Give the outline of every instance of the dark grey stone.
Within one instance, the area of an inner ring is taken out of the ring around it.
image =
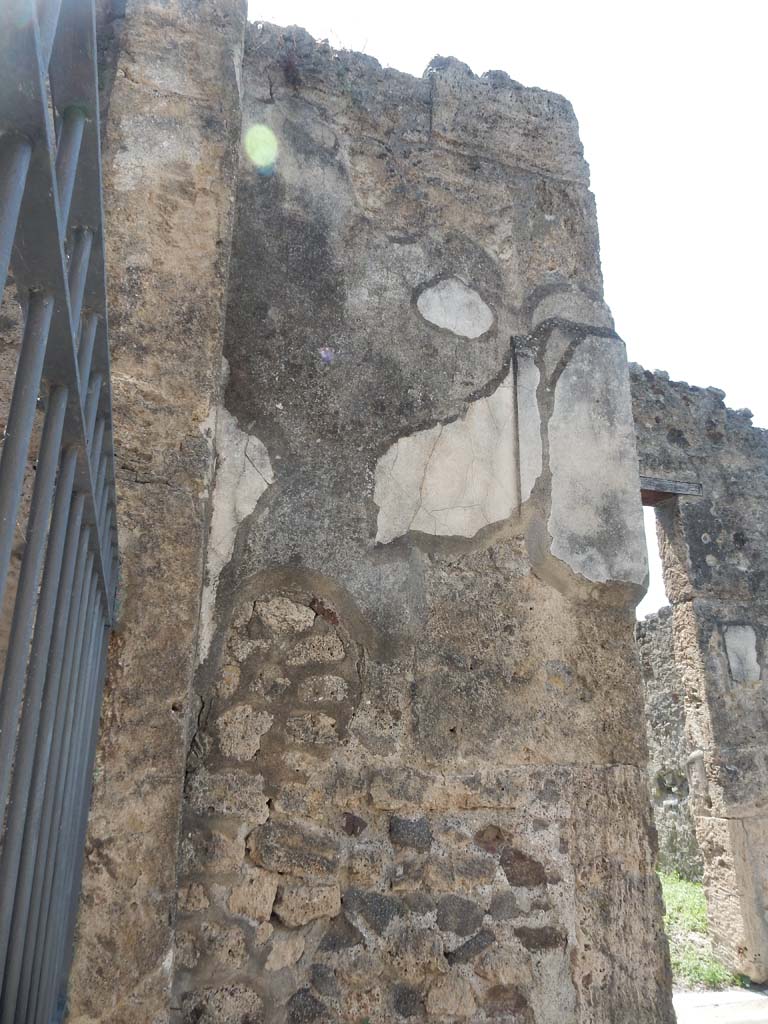
[[[390,922],[399,916],[404,916],[405,908],[402,902],[397,898],[386,896],[376,892],[364,892],[360,890],[350,889],[345,893],[342,901],[346,910],[362,917],[372,930],[379,934],[383,934]]]
[[[515,893],[510,891],[504,891],[506,892],[496,893],[492,898],[489,912],[491,917],[496,920],[508,920],[521,916],[523,912],[520,910]]]
[[[409,1018],[422,1014],[424,1009],[423,994],[417,989],[405,984],[399,984],[394,987],[393,992],[393,1008],[398,1015],[405,1018]]]
[[[319,1019],[325,1014],[326,1008],[311,992],[307,987],[297,991],[290,999],[287,1004],[289,1024],[308,1024]]]
[[[393,816],[390,821],[389,832],[392,843],[397,846],[411,848],[424,851],[429,849],[432,843],[432,831],[426,818],[411,819]]]
[[[467,963],[487,949],[495,942],[496,936],[490,929],[483,928],[455,950],[446,953],[446,959],[451,965]]]
[[[468,899],[453,895],[446,895],[439,900],[437,914],[437,923],[439,928],[444,931],[449,931],[461,936],[468,936],[478,929],[482,924],[484,916],[483,909]]]
[[[566,946],[567,938],[564,933],[550,926],[540,927],[523,927],[515,928],[515,935],[528,950],[535,950],[552,949]]]
[[[335,918],[329,926],[319,946],[320,951],[327,952],[334,952],[353,947],[362,943],[363,939],[362,933],[342,914]]]
[[[505,845],[501,850],[500,857],[500,864],[510,884],[519,887],[532,887],[543,884],[548,881],[546,870],[542,864],[524,852]]]
[[[425,893],[419,892],[400,893],[400,898],[407,908],[414,914],[427,914],[435,909],[435,903],[433,899]]]
[[[343,816],[343,828],[346,833],[351,836],[359,836],[367,827],[368,823],[362,818],[350,812],[346,812]]]
[[[311,964],[310,973],[310,979],[312,987],[321,995],[331,998],[338,998],[339,994],[339,987],[333,969],[323,964]]]

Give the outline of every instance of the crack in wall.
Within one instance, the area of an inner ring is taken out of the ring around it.
[[[202,596],[198,645],[198,660],[200,664],[207,657],[214,632],[214,611],[220,574],[232,558],[238,527],[254,510],[259,500],[275,478],[266,448],[258,438],[240,430],[234,417],[226,408],[220,406],[216,419],[216,438],[215,443],[217,463],[213,489],[211,520],[207,552],[206,580]]]

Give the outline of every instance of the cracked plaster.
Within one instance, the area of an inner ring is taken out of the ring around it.
[[[259,499],[274,480],[274,475],[266,447],[258,438],[240,430],[234,417],[226,408],[220,407],[216,420],[216,440],[217,466],[212,501],[211,523],[207,557],[206,580],[202,598],[198,652],[199,663],[206,659],[214,631],[214,611],[219,578],[222,571],[231,559],[238,527],[243,520],[253,512]]]
[[[521,417],[520,435],[525,439],[524,456],[519,456],[512,370],[492,394],[472,401],[463,417],[399,439],[376,464],[374,501],[379,506],[376,541],[384,544],[412,530],[432,535],[472,537],[485,526],[509,518],[529,496],[541,468],[541,450],[538,409],[535,398],[538,373],[531,360],[526,360],[518,392]]]

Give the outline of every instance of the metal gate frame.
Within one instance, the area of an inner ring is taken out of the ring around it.
[[[92,0],[0,0],[0,280],[5,286],[9,266],[25,315],[23,336],[0,462],[0,604],[5,591],[25,475],[35,461],[34,485],[28,514],[0,700],[0,819],[3,823],[0,856],[0,1021],[46,1023],[63,1018],[78,900],[109,631],[113,616],[117,573],[117,547],[110,379],[105,285],[95,13]],[[35,416],[42,407],[45,416],[38,449],[31,451]]]

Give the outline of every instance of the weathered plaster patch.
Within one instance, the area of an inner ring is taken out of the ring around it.
[[[612,316],[608,307],[603,301],[594,299],[580,291],[574,290],[562,290],[548,294],[536,307],[532,316],[532,325],[534,329],[543,322],[549,319],[556,318],[595,327],[613,329],[614,325]]]
[[[255,508],[258,501],[275,478],[266,448],[259,439],[240,430],[234,417],[226,408],[220,407],[216,421],[216,443],[217,463],[212,502],[211,523],[207,554],[206,579],[202,600],[198,649],[198,658],[201,663],[207,656],[214,630],[214,607],[220,574],[231,558],[239,525]]]
[[[477,292],[470,288],[457,277],[448,277],[421,291],[416,303],[419,313],[428,321],[461,337],[476,339],[490,329],[494,321],[493,313]]]
[[[744,683],[753,683],[759,681],[761,672],[757,656],[756,635],[752,625],[729,625],[724,628],[725,644],[731,676],[734,681]]]
[[[374,500],[378,506],[377,541],[384,544],[412,530],[438,536],[473,536],[485,526],[508,518],[520,505],[518,485],[518,445],[512,371],[494,392],[471,403],[462,418],[399,439],[376,464]],[[526,441],[532,448],[519,472],[524,479],[523,500],[528,497],[536,477],[541,470],[541,453],[535,389],[538,373],[532,363],[526,365],[523,401]]]
[[[610,338],[589,336],[580,343],[557,383],[553,413],[549,425],[550,467],[552,478],[552,505],[548,523],[552,554],[587,579],[597,582],[617,581],[644,584],[648,572],[640,495],[640,485],[626,359],[622,343]]]

